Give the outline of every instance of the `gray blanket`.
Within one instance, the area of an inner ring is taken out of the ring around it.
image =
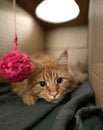
[[[17,96],[11,92],[10,85],[8,84],[1,84],[0,87],[0,130],[103,130],[103,124],[101,116],[101,110],[94,105],[94,93],[92,88],[88,81],[79,86],[74,92],[70,93],[67,94],[65,98],[62,102],[57,104],[51,103],[46,103],[48,102],[42,100],[36,104],[31,106],[28,106],[23,103],[20,97]]]

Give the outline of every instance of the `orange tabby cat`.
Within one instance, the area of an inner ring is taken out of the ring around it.
[[[47,101],[50,102],[58,102],[62,100],[64,98],[65,94],[69,92],[74,90],[77,86],[77,82],[86,78],[86,76],[82,75],[85,77],[78,78],[77,73],[79,73],[75,71],[75,74],[68,65],[67,60],[68,62],[68,55],[66,50],[65,52],[61,54],[61,56],[57,59],[54,58],[47,55],[42,54],[38,54],[31,57],[32,59],[35,63],[35,70],[31,77],[21,82],[13,83],[12,86],[13,91],[18,95],[22,97],[24,103],[30,105],[31,105],[37,102],[38,100],[38,98],[42,98]],[[78,72],[80,73],[79,75],[82,73]]]

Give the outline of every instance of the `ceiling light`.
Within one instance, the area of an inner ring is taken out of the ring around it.
[[[76,0],[45,0],[39,4],[36,9],[35,12],[38,18],[47,22],[54,23],[61,23],[69,21],[75,18],[79,15],[79,7],[75,1]]]

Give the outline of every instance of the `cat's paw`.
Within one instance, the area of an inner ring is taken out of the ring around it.
[[[23,98],[23,102],[28,105],[32,105],[36,103],[38,101],[37,97],[36,97],[32,95],[24,95]]]

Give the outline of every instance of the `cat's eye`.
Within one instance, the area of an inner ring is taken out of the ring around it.
[[[63,78],[62,77],[58,77],[60,78],[57,78],[57,83],[59,84],[63,82]]]
[[[41,87],[45,87],[46,86],[46,82],[44,81],[40,81],[39,84]]]

